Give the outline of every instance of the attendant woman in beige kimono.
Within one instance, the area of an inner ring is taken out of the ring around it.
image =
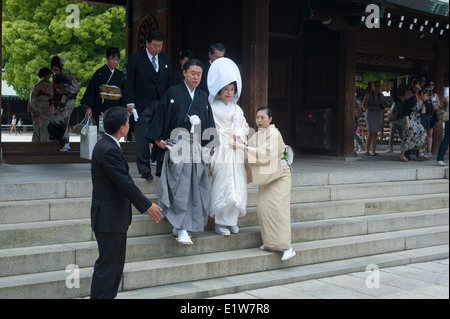
[[[30,94],[29,103],[29,110],[31,114],[33,122],[33,133],[32,142],[47,142],[50,140],[48,130],[48,124],[54,112],[54,107],[52,98],[53,90],[52,84],[50,81],[52,74],[50,69],[46,67],[43,67],[38,69],[37,75],[41,80],[33,86],[33,88]]]
[[[259,187],[258,198],[258,215],[263,243],[263,245],[259,248],[268,250],[283,251],[282,261],[284,261],[296,256],[291,244],[290,203],[291,181],[291,173],[290,168],[286,160],[281,158],[284,157],[285,145],[282,137],[275,125],[271,125],[272,117],[272,112],[270,108],[266,107],[262,107],[257,110],[256,121],[258,128],[258,132],[249,139],[248,146],[232,141],[231,146],[236,149],[244,149],[250,168],[251,176],[248,177],[248,182],[253,181],[254,185]]]

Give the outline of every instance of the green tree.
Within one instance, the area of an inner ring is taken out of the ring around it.
[[[2,23],[2,47],[6,73],[5,78],[8,84],[13,86],[20,98],[27,98],[32,87],[38,80],[36,73],[39,67],[50,66],[51,57],[57,54],[66,60],[65,68],[75,74],[82,83],[77,105],[77,107],[92,74],[105,63],[105,52],[107,47],[112,46],[119,48],[123,58],[125,54],[125,8],[84,2],[61,0],[3,0]],[[69,5],[76,5],[79,10],[79,28],[73,26],[77,12],[73,10],[66,10]]]

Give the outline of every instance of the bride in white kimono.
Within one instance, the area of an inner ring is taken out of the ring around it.
[[[225,236],[239,232],[238,223],[238,218],[246,215],[247,195],[247,180],[244,159],[244,152],[234,150],[228,146],[231,141],[246,143],[249,130],[243,111],[237,104],[242,88],[242,82],[239,70],[235,63],[227,58],[220,58],[213,63],[208,73],[208,87],[210,94],[209,99],[213,113],[220,142],[220,146],[216,148],[211,161],[212,183],[211,189],[210,214],[215,220],[215,232]]]

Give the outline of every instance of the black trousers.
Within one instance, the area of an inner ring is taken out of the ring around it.
[[[150,145],[149,141],[145,137],[150,127],[150,123],[153,117],[153,106],[151,106],[138,113],[139,117],[138,122],[135,123],[135,129],[134,127],[136,146],[136,162],[139,174],[146,174],[151,173],[150,162]]]
[[[109,233],[95,232],[96,239],[98,244],[99,253],[99,257],[95,263],[91,286],[91,299],[113,299],[116,297],[122,276],[125,262],[127,236],[126,233]]]

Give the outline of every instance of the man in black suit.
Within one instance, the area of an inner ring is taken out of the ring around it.
[[[199,87],[209,95],[210,93],[208,89],[207,80],[209,69],[212,63],[216,60],[220,58],[225,57],[226,52],[226,48],[225,47],[222,43],[218,42],[211,45],[210,46],[208,54],[209,56],[209,61],[203,63],[203,70],[202,79]],[[217,93],[219,92],[214,92]]]
[[[161,98],[169,86],[170,61],[168,57],[161,52],[164,42],[164,37],[162,33],[156,30],[149,31],[146,41],[146,49],[135,53],[130,56],[128,61],[127,76],[124,93],[124,100],[130,115],[135,108],[139,118],[134,128],[136,143],[136,159],[138,170],[142,177],[148,180],[154,179],[151,173],[149,143],[145,137],[147,132],[155,110]]]
[[[157,223],[161,220],[162,216],[160,207],[146,198],[135,184],[129,174],[129,167],[120,147],[119,140],[128,134],[129,124],[127,110],[121,106],[108,109],[103,116],[105,135],[96,145],[93,151],[91,170],[93,189],[91,211],[91,225],[98,243],[99,257],[95,264],[91,287],[91,299],[112,299],[116,296],[122,275],[125,261],[127,231],[132,219],[131,203],[137,208],[139,212],[148,214],[151,219]]]

